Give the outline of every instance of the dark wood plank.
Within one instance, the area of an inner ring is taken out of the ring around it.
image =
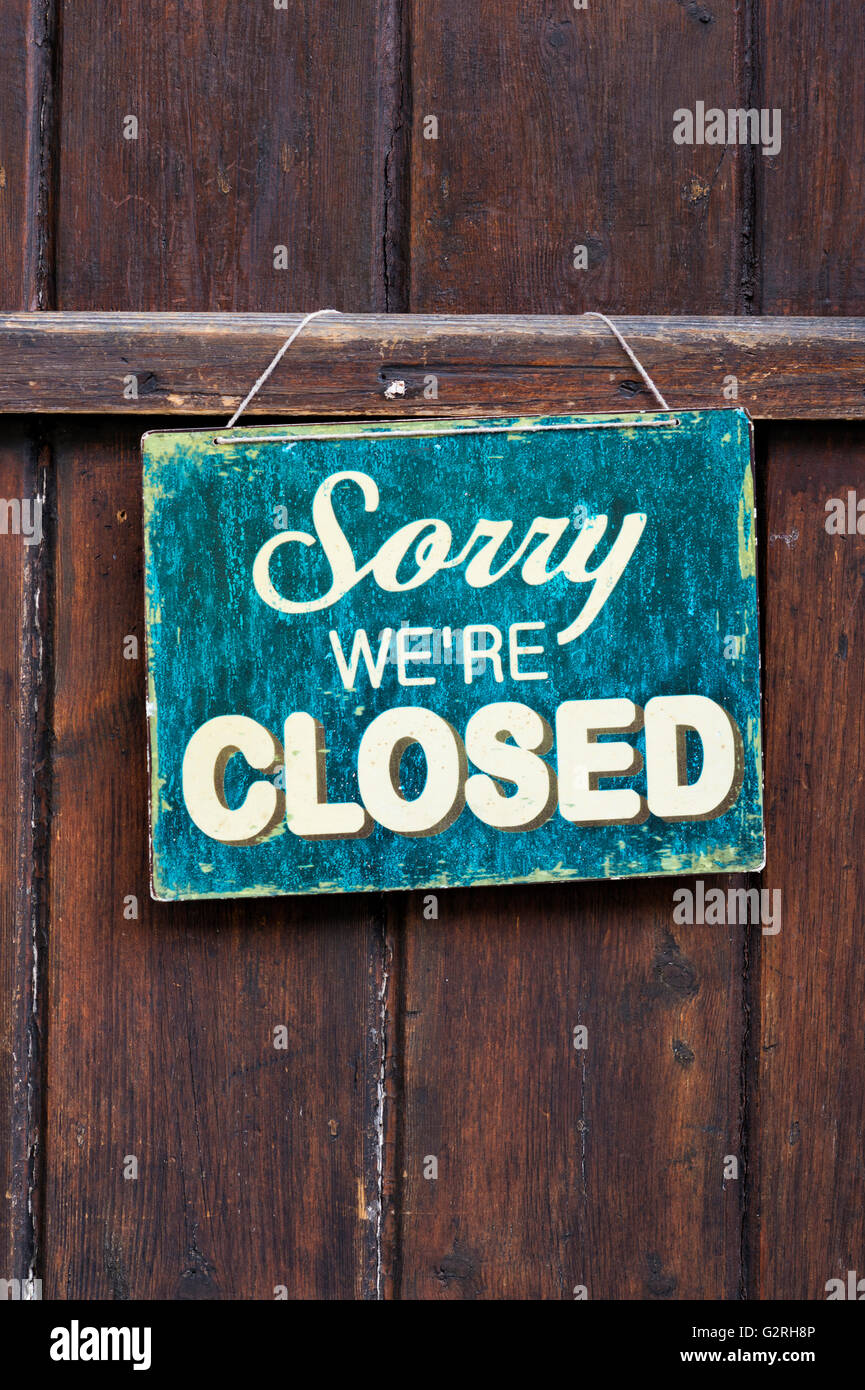
[[[724,1154],[741,1154],[742,929],[675,926],[672,919],[674,882],[440,892],[438,921],[424,920],[421,895],[410,902],[403,974],[405,1029],[402,1237],[398,1284],[402,1298],[573,1299],[575,1286],[585,1285],[589,1299],[736,1298],[740,1280],[741,1182],[723,1182]],[[574,1050],[573,1028],[580,1023],[589,1030],[586,1050]],[[424,1178],[424,1158],[438,1157],[438,1180]]]
[[[30,300],[34,277],[27,270],[27,215],[32,193],[32,180],[28,175],[28,150],[32,128],[26,90],[30,5],[27,0],[6,0],[2,8],[3,42],[0,46],[0,268],[2,272],[4,308],[37,308]]]
[[[412,223],[410,306],[415,311],[490,312],[736,312],[740,266],[740,179],[738,147],[684,146],[673,143],[673,111],[702,101],[736,107],[737,6],[732,2],[629,6],[589,3],[584,10],[532,0],[507,8],[488,0],[470,5],[451,0],[431,6],[417,0],[411,4],[413,125],[411,193]],[[588,269],[574,269],[574,246],[588,247]],[[424,138],[424,123],[430,115],[438,120],[438,139]]]
[[[825,503],[831,497],[846,499],[849,488],[865,499],[865,432],[859,427],[773,427],[768,448],[765,634],[767,862],[763,885],[782,894],[782,930],[761,943],[757,1089],[751,1120],[758,1160],[751,1224],[755,1297],[825,1299],[826,1282],[855,1270],[865,1276],[865,1178],[862,1159],[865,1100],[861,1003],[865,986],[863,943],[865,788],[860,769],[865,753],[865,623],[863,619],[863,537],[827,534]]]
[[[3,42],[0,46],[0,293],[4,309],[22,308],[39,309],[53,306],[53,236],[56,22],[57,6],[55,0],[1,0],[0,15]]]
[[[54,786],[51,855],[51,914],[45,1297],[273,1298],[274,1286],[286,1285],[290,1297],[374,1297],[377,1271],[380,1124],[376,1089],[381,1063],[381,929],[369,897],[157,906],[148,896],[140,478],[137,430],[105,424],[60,437],[57,454],[58,540]],[[141,642],[140,660],[124,660],[123,643],[129,633]],[[273,1029],[288,1026],[288,1050],[274,1050]],[[138,1180],[124,1180],[124,1158],[138,1157]],[[124,918],[126,896],[137,897],[138,919]]]
[[[0,534],[0,934],[0,1133],[0,1277],[20,1281],[12,1296],[36,1297],[41,1270],[43,1141],[42,1124],[46,985],[46,894],[50,695],[50,541],[27,545],[21,535]],[[53,220],[55,104],[56,5],[53,0],[1,0],[0,15],[0,294],[5,309],[43,309],[53,304]],[[6,502],[34,502],[52,476],[32,422],[4,421],[0,441],[0,502],[6,519]],[[49,530],[47,509],[39,529]]]
[[[672,884],[606,885],[550,890],[439,894],[440,921],[424,921],[419,898],[408,912],[401,974],[404,1020],[403,1124],[394,1140],[403,1182],[393,1205],[403,1213],[394,1250],[394,1287],[404,1298],[569,1298],[583,1284],[592,1298],[735,1297],[740,1289],[740,1183],[723,1184],[723,1156],[741,1149],[744,942],[739,928],[726,935],[672,926]],[[468,313],[601,310],[665,314],[734,311],[743,304],[745,171],[737,149],[681,148],[672,141],[673,111],[701,99],[736,105],[736,6],[643,6],[638,20],[621,6],[551,9],[533,1],[506,14],[500,6],[412,5],[412,143],[410,294],[411,310]],[[520,340],[497,332],[501,319],[477,327],[490,335],[489,388],[479,392],[455,360],[438,395],[448,411],[468,394],[473,410],[614,409],[645,395],[605,327],[588,320],[555,364],[510,355]],[[690,326],[670,323],[635,349],[675,408],[688,402]],[[724,375],[734,371],[755,413],[773,409],[748,373],[747,329],[700,363],[699,404],[721,403]],[[571,1031],[578,1022],[589,1027],[589,1051],[574,1051]],[[439,140],[424,140],[423,123],[432,114],[439,120]],[[424,1155],[438,1157],[439,1179],[424,1178]],[[665,328],[677,335],[675,360],[665,359]],[[572,264],[577,245],[588,248],[588,270]]]
[[[288,9],[215,0],[151,7],[128,0],[93,0],[84,6],[66,1],[63,7],[63,88],[59,206],[58,305],[70,309],[289,309],[330,304],[349,310],[379,305],[384,207],[384,132],[379,129],[378,14],[377,0],[342,0],[324,7],[315,0],[292,0]],[[125,117],[137,117],[138,139],[124,138]],[[274,268],[274,247],[287,247],[287,269]]]
[[[604,323],[581,317],[349,315],[310,322],[249,408],[249,415],[312,414],[426,415],[652,409],[653,399]],[[0,411],[231,414],[300,320],[298,315],[60,314],[0,315]],[[622,317],[617,324],[674,409],[724,406],[724,384],[735,374],[739,401],[757,418],[862,418],[865,414],[865,319]],[[401,379],[406,395],[387,399],[386,389]],[[125,398],[124,381],[134,376],[138,398]],[[437,399],[424,392],[433,378],[438,385]]]
[[[0,440],[0,591],[3,597],[0,607],[0,980],[0,1124],[3,1136],[0,1151],[0,1278],[23,1280],[38,1278],[42,1158],[41,1109],[45,971],[43,843],[47,802],[46,753],[46,694],[43,680],[48,646],[44,561],[46,546],[9,531],[12,522],[6,504],[32,504],[38,497],[42,471],[37,448],[21,424],[6,421]],[[37,514],[28,510],[26,520],[32,528]]]
[[[379,1281],[382,1025],[384,941],[375,899],[345,900],[324,915],[315,903],[267,908],[236,902],[202,913],[160,914],[147,899],[146,824],[135,792],[143,779],[140,665],[122,662],[116,643],[126,631],[141,633],[137,429],[115,442],[104,432],[66,438],[61,462],[57,775],[53,876],[52,1049],[46,1284],[57,1290],[173,1297],[270,1297],[279,1282],[294,1296],[376,1296]],[[246,8],[215,0],[160,11],[100,2],[88,7],[63,5],[63,84],[58,271],[60,306],[89,309],[281,309],[332,302],[340,308],[395,308],[386,285],[398,198],[386,188],[396,112],[397,8],[370,0],[323,9],[308,0]],[[124,409],[123,378],[139,371],[144,408],[156,377],[121,353],[119,378],[103,357],[109,411]],[[150,1153],[137,1184],[123,1182],[119,1163],[138,1143]],[[82,782],[88,785],[93,815],[71,831]],[[289,1025],[289,1052],[273,1052],[272,1028]],[[139,896],[139,920],[121,919],[125,892]],[[138,118],[138,140],[123,139],[125,116]],[[274,266],[274,247],[287,246],[288,269]],[[84,840],[92,862],[79,862]]]
[[[862,7],[858,0],[835,0],[831,5],[807,0],[762,0],[759,5],[760,105],[782,111],[782,147],[777,157],[757,159],[762,275],[762,311],[769,313],[858,314],[865,312],[865,242],[861,233],[865,216],[865,163],[862,152],[865,117],[865,85],[862,80]]]
[[[824,497],[864,483],[862,431],[773,433],[768,488],[769,865],[763,883],[784,890],[784,930],[775,938],[672,925],[672,883],[439,894],[439,921],[423,920],[420,898],[311,902],[155,907],[147,897],[141,663],[122,661],[123,636],[141,632],[136,435],[145,422],[108,428],[79,422],[59,450],[60,562],[55,605],[50,554],[24,556],[0,535],[0,792],[0,957],[3,991],[0,1121],[13,1138],[0,1163],[0,1278],[45,1262],[47,1295],[271,1298],[279,1282],[294,1296],[566,1297],[582,1282],[592,1297],[824,1296],[825,1280],[862,1267],[861,1052],[853,1027],[864,982],[856,954],[863,801],[855,779],[863,705],[858,542],[822,531]],[[290,11],[205,0],[193,7],[3,0],[0,86],[0,268],[6,309],[54,305],[55,223],[63,308],[553,310],[865,313],[861,88],[856,69],[859,6],[843,0],[828,13],[801,0],[628,7],[471,6],[293,0]],[[435,415],[642,408],[648,399],[609,333],[597,322],[388,318],[319,326],[299,341],[251,413]],[[277,349],[292,319],[0,321],[0,411],[202,414],[225,418]],[[724,376],[737,374],[740,400],[762,419],[865,417],[863,322],[629,320],[620,323],[675,409],[723,403]],[[783,110],[782,154],[673,145],[672,111],[700,100],[743,106],[746,98]],[[51,901],[48,1136],[38,1129],[46,956],[42,907],[51,683],[41,678],[53,620],[58,650]],[[55,474],[21,429],[0,453],[0,495],[21,495]],[[726,1152],[750,1156],[747,1267],[741,1265],[742,1184],[721,1181]],[[58,7],[63,16],[63,142],[54,140]],[[47,1242],[39,1249],[40,1172],[47,1137]],[[750,1040],[759,1051],[749,1096],[742,1056]],[[586,1055],[570,1046],[575,1021],[590,1028]],[[289,1052],[270,1046],[275,1023],[289,1024]],[[138,1181],[121,1177],[126,1153],[140,1157]],[[124,894],[138,894],[140,918],[123,919]],[[123,140],[124,115],[138,115],[139,140]],[[572,246],[585,242],[590,268],[573,269]],[[273,269],[274,245],[288,245],[289,270]],[[439,141],[422,138],[427,114],[439,118]],[[424,1155],[439,1157],[439,1179],[423,1178]],[[139,400],[124,398],[126,376],[138,378]],[[391,381],[404,380],[406,397],[385,399]]]

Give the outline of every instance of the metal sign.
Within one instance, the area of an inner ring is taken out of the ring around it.
[[[291,426],[148,434],[143,440],[153,893],[159,899],[356,891],[755,870],[763,864],[759,662],[750,422],[741,409],[678,414]]]

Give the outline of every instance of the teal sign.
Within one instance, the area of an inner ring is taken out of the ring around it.
[[[288,426],[148,434],[143,440],[153,893],[159,899],[358,891],[757,870],[763,863],[759,662],[750,422],[741,409],[679,414]]]

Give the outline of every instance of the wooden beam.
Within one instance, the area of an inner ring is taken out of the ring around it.
[[[393,415],[414,416],[576,412],[648,408],[652,399],[607,327],[597,319],[561,316],[348,315],[317,320],[308,325],[247,412],[267,416]],[[14,313],[0,316],[0,412],[93,413],[229,416],[299,320],[299,315],[124,313]],[[626,317],[614,320],[673,408],[719,407],[730,400],[731,377],[738,380],[738,401],[758,419],[865,419],[865,318]],[[405,393],[387,398],[387,389],[402,381]]]

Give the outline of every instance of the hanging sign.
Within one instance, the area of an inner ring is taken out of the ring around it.
[[[143,441],[153,894],[160,899],[337,892],[756,870],[763,864],[759,664],[750,422],[741,409],[678,414],[291,426],[148,434]]]

